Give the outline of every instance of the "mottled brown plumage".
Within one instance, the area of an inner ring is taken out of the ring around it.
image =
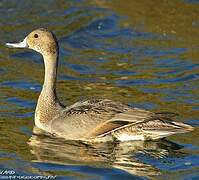
[[[141,109],[136,108],[132,108],[127,105],[106,99],[97,99],[82,101],[65,108],[59,101],[56,95],[56,83],[58,60],[58,44],[55,36],[48,30],[42,28],[32,31],[24,40],[24,41],[18,44],[14,43],[6,43],[10,47],[21,47],[19,48],[27,47],[41,53],[43,57],[45,66],[45,75],[43,87],[40,95],[38,101],[35,114],[35,122],[36,126],[50,133],[67,139],[89,141],[108,141],[116,139],[121,141],[134,140],[138,140],[159,139],[174,134],[187,132],[193,130],[192,126],[183,123],[172,121],[173,113],[155,113]]]

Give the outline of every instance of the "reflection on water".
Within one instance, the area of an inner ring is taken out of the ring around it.
[[[152,141],[148,141],[144,142],[142,141],[120,142],[93,143],[77,141],[68,141],[47,135],[46,135],[34,126],[34,133],[28,142],[31,148],[31,152],[35,157],[34,162],[42,162],[55,164],[70,165],[84,165],[111,168],[117,168],[125,171],[133,175],[148,177],[153,177],[161,174],[158,168],[147,163],[141,161],[137,156],[142,156],[142,158],[161,159],[171,156],[183,157],[186,155],[179,151],[182,147],[172,142],[166,140]]]

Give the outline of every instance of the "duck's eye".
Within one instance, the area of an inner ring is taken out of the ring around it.
[[[38,34],[34,34],[34,38],[38,38]]]

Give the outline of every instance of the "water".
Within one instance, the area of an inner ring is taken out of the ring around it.
[[[133,1],[129,0],[101,1],[72,0],[68,1],[53,1],[49,0],[27,1],[1,0],[0,5],[0,94],[1,98],[0,105],[1,112],[0,117],[0,171],[11,170],[17,175],[28,175],[57,176],[57,179],[186,179],[199,179],[199,135],[198,131],[199,97],[198,93],[199,85],[199,53],[198,49],[199,29],[199,5],[198,1],[181,0],[167,1]],[[42,85],[44,72],[42,59],[40,55],[29,50],[13,50],[5,48],[4,43],[11,41],[21,41],[29,32],[39,27],[47,27],[57,35],[60,46],[60,64],[58,82],[58,93],[61,101],[68,105],[80,100],[95,97],[104,97],[156,112],[161,111],[169,111],[180,114],[176,119],[189,124],[195,127],[195,132],[174,136],[155,142],[139,142],[88,144],[77,142],[65,141],[61,139],[51,138],[45,135],[34,135],[32,130],[34,126],[33,117],[37,99]]]

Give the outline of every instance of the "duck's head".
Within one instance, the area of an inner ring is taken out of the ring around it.
[[[55,35],[51,32],[46,29],[42,28],[32,31],[27,37],[26,35],[25,39],[21,42],[17,43],[6,43],[6,46],[13,48],[27,48],[32,49],[40,53],[44,56],[52,55],[53,54],[57,54],[58,52],[58,44]]]

